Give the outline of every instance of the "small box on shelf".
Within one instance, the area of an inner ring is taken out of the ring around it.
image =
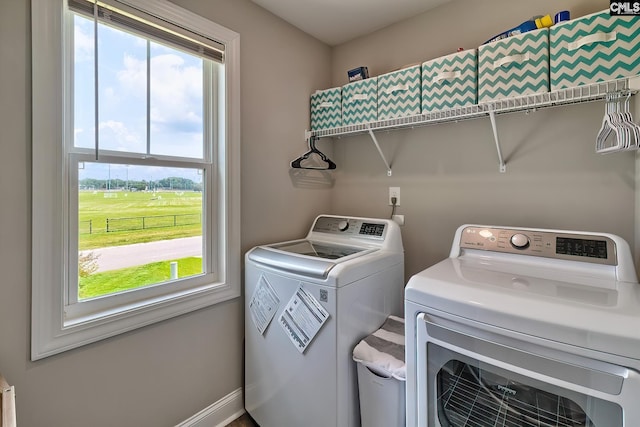
[[[364,66],[362,66],[349,70],[348,73],[348,78],[349,82],[352,82],[362,80],[369,78],[368,67]]]

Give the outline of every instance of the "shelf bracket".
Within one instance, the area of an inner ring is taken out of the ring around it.
[[[500,144],[499,142],[494,110],[490,110],[489,115],[493,132],[493,134],[496,146],[499,163],[499,169],[500,173],[506,173],[506,165],[504,161],[502,156]]]
[[[383,153],[375,135],[369,126],[367,126],[367,130],[382,159],[387,169],[387,176],[392,176],[392,170],[390,165]]]

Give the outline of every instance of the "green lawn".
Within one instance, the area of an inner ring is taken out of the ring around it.
[[[202,194],[198,192],[181,191],[173,192],[125,192],[119,191],[108,193],[101,191],[79,191],[79,249],[84,250],[112,246],[155,241],[184,237],[198,236],[202,234],[202,226],[200,222],[194,224],[180,225],[173,227],[167,227],[148,228],[141,230],[107,232],[107,218],[137,218],[129,221],[115,221],[118,227],[124,224],[139,226],[142,216],[147,218],[146,224],[151,227],[155,227],[159,220],[154,217],[178,215],[177,222],[193,222],[202,216]],[[166,223],[167,218],[161,220]],[[91,220],[91,228],[88,227]]]
[[[119,191],[109,192],[89,191],[79,191],[79,250],[83,251],[107,247],[165,240],[202,235],[202,193],[190,191],[131,192]],[[79,278],[79,298],[86,299],[165,282],[170,279],[170,261],[163,261],[124,269],[95,273]],[[202,258],[184,258],[179,260],[179,278],[202,273]],[[107,219],[111,231],[107,232]]]
[[[170,280],[170,262],[174,261],[178,261],[178,277],[185,277],[200,274],[202,273],[202,259],[197,257],[189,257],[178,260],[171,260],[153,263],[140,266],[121,269],[98,273],[96,273],[80,279],[79,286],[79,299],[85,299],[100,296],[164,282]]]

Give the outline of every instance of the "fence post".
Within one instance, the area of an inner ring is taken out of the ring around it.
[[[175,261],[171,262],[170,263],[170,279],[173,280],[177,279],[178,277],[178,263]]]

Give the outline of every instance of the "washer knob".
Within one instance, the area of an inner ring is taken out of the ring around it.
[[[524,249],[528,248],[530,243],[529,239],[526,235],[519,233],[513,235],[510,240],[512,246],[517,249]]]
[[[344,220],[343,220],[338,223],[338,229],[341,231],[345,231],[349,228],[349,224],[348,221]]]

